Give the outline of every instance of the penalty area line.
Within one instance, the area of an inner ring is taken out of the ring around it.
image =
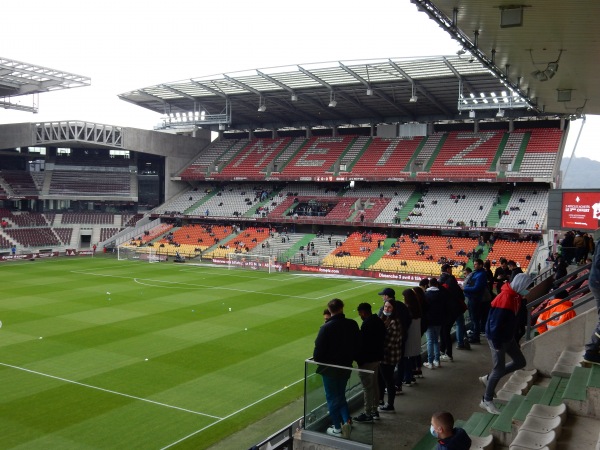
[[[273,392],[268,395],[257,400],[247,405],[240,409],[231,413],[200,429],[195,431],[168,445],[159,450],[165,450],[170,448],[200,433],[221,422],[238,414],[252,407],[261,402],[282,392],[290,387],[305,380],[303,378],[296,381],[285,387]]]
[[[221,417],[199,412],[184,408],[156,401],[119,392],[68,379],[21,367],[0,362],[0,365],[6,367],[49,378],[84,387],[132,399],[153,404],[159,406],[177,410],[184,412],[211,418],[213,419],[222,420]]]

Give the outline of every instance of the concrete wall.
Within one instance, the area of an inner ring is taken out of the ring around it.
[[[0,150],[3,149],[14,148],[19,147],[34,146],[35,138],[35,124],[31,123],[20,123],[18,124],[12,124],[0,125]]]
[[[165,202],[180,192],[185,187],[180,183],[171,181],[170,178],[188,165],[199,152],[211,142],[211,135],[209,130],[198,130],[197,137],[184,136],[132,128],[123,128],[123,145],[126,150],[136,151],[156,155],[165,156]]]

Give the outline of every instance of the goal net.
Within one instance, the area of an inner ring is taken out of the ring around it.
[[[138,247],[118,247],[117,250],[118,256],[118,260],[132,260],[153,263],[167,260],[167,255],[160,255],[155,252],[157,251],[150,247],[136,248]]]
[[[246,254],[242,253],[228,253],[228,268],[231,269],[259,270],[271,273],[274,269],[273,259],[271,256]]]

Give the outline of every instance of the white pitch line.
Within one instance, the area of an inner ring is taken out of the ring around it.
[[[18,370],[46,377],[64,382],[81,386],[120,396],[121,396],[149,403],[164,407],[181,411],[197,415],[208,417],[219,420],[224,419],[220,417],[195,411],[172,405],[123,393],[99,387],[79,382],[29,369],[4,363],[0,363],[0,365]]]
[[[312,300],[328,297],[335,294],[330,294],[320,297],[314,298],[316,297],[293,296],[282,294],[272,293],[260,291],[254,291],[242,289],[237,289],[228,287],[205,285],[201,284],[185,283],[173,281],[149,279],[103,274],[81,271],[73,271],[71,272],[94,276],[127,279],[132,280],[137,283],[140,283],[140,280],[146,282],[153,282],[167,284],[189,286],[193,288],[214,289],[245,293],[254,293],[266,296],[274,296],[279,297]],[[155,287],[165,287],[163,286],[152,286]]]
[[[174,442],[160,449],[165,450],[174,446],[217,424],[240,413],[241,412],[269,398],[282,392],[290,387],[303,381],[304,381],[304,378],[296,381],[285,387],[273,392],[270,394],[249,404],[238,410],[224,417],[220,418],[214,422]]]

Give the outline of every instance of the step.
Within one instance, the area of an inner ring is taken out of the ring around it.
[[[516,435],[516,433],[513,427],[513,416],[525,399],[525,397],[521,395],[514,395],[501,411],[501,413],[494,422],[490,429],[492,435],[497,442],[502,445],[507,446],[509,445]]]
[[[524,400],[519,407],[515,413],[513,417],[515,421],[518,426],[523,423],[524,420],[534,404],[539,403],[545,392],[546,388],[541,386],[535,385],[532,386]]]
[[[550,381],[550,382],[546,388],[546,390],[540,401],[541,404],[550,405],[555,397],[559,397],[560,401],[557,403],[562,403],[562,393],[568,381],[568,376],[567,378],[563,378],[559,376],[553,376]],[[562,382],[562,389],[558,394],[557,391]]]
[[[574,371],[575,367],[579,366],[583,359],[583,348],[568,347],[562,351],[550,374],[553,376],[569,377]]]
[[[474,412],[464,424],[462,427],[469,435],[474,435],[473,431],[485,415],[485,413],[481,412]]]
[[[569,414],[600,419],[600,388],[596,386],[600,383],[600,375],[598,371],[595,367],[588,368],[584,367],[576,367],[569,381],[563,394],[563,400],[567,407]]]
[[[492,450],[494,447],[494,440],[492,435],[483,436],[479,436],[469,435],[471,442],[470,450]]]
[[[477,436],[486,436],[490,434],[490,429],[492,425],[498,416],[490,413],[483,413],[483,416],[478,423],[469,434]]]
[[[537,374],[537,370],[533,369],[534,370],[520,370],[513,372],[507,381],[497,393],[496,398],[500,403],[506,403],[515,395],[525,395],[533,384]]]
[[[556,432],[557,438],[560,434],[562,427],[561,417],[557,416],[552,418],[543,418],[531,415],[528,415],[523,423],[519,429],[520,430],[526,430],[541,433],[546,433],[552,431]]]
[[[563,394],[563,399],[582,401],[586,400],[587,394],[587,382],[589,378],[591,370],[590,368],[579,367],[575,367]]]
[[[560,417],[561,421],[561,425],[565,423],[567,416],[567,409],[565,403],[560,404],[555,406],[538,404],[533,405],[530,411],[527,416],[533,416],[541,418],[550,419],[556,417]]]
[[[553,430],[547,433],[539,433],[526,430],[520,430],[516,437],[509,447],[510,450],[521,449],[546,449],[552,450],[556,448],[556,434]]]

